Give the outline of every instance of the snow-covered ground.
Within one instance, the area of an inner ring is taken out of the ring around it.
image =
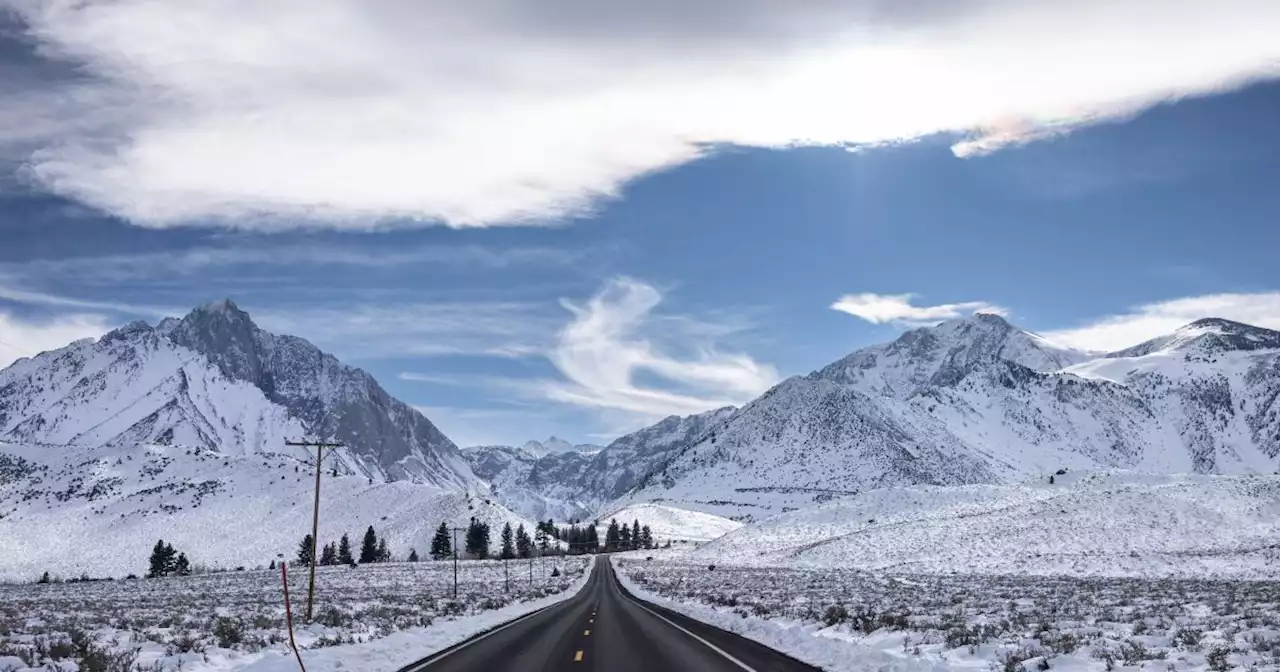
[[[280,573],[265,569],[165,579],[13,585],[0,585],[0,670],[46,670],[46,663],[64,666],[73,661],[84,670],[87,655],[118,662],[114,670],[182,670],[189,672],[242,669],[271,672],[297,669],[288,642]],[[506,571],[500,561],[465,561],[460,563],[458,600],[452,599],[453,565],[448,561],[318,568],[315,624],[302,624],[307,581],[305,568],[290,568],[290,587],[298,644],[310,672],[341,669],[389,672],[500,623],[572,596],[585,583],[591,557],[548,558],[510,563]],[[509,576],[511,591],[503,589]]]
[[[0,443],[0,539],[0,581],[32,581],[46,571],[64,577],[120,578],[146,572],[149,552],[160,538],[187,554],[193,566],[263,568],[280,554],[292,560],[303,536],[310,532],[314,481],[312,468],[289,455],[267,454],[229,455],[210,450],[153,445],[148,446],[75,448]],[[438,524],[465,525],[472,516],[490,522],[495,541],[503,523],[532,525],[479,493],[469,493],[402,481],[386,483],[359,476],[334,476],[328,471],[321,478],[320,545],[338,540],[346,532],[357,549],[364,530],[372,525],[396,558],[406,558],[412,547],[424,558]]]
[[[668,541],[677,542],[704,542],[717,538],[742,527],[742,523],[711,514],[652,503],[637,503],[604,513],[599,518],[598,536],[603,540],[610,520],[615,518],[620,525],[633,523],[638,520],[642,526],[649,526],[656,544],[664,544]]]
[[[743,527],[700,547],[689,559],[700,563],[857,569],[906,572],[1211,578],[1280,578],[1280,475],[1207,476],[1195,475],[1162,476],[1115,471],[1070,473],[1014,485],[930,486],[887,488],[780,515]]]
[[[905,574],[863,572],[851,570],[710,566],[686,560],[614,559],[624,586],[641,597],[765,644],[831,672],[896,672],[958,670],[1063,670],[1071,672],[1115,671],[1280,670],[1280,582],[1242,581]]]

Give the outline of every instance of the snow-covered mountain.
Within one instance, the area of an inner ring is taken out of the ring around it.
[[[96,340],[79,341],[64,348],[19,361],[0,372],[0,441],[94,447],[154,444],[206,448],[239,455],[266,452],[294,453],[283,445],[285,437],[316,436],[343,442],[348,448],[335,456],[335,468],[379,480],[404,480],[466,491],[479,485],[456,446],[419,412],[387,394],[367,372],[345,365],[300,337],[275,335],[258,328],[244,311],[225,299],[197,309],[181,319],[167,318],[154,327],[142,322],[131,323]]]
[[[723,408],[687,417],[671,416],[656,424],[619,438],[603,448],[577,446],[570,450],[531,450],[528,443],[524,447],[482,446],[465,449],[463,453],[475,474],[490,485],[495,495],[503,504],[525,516],[536,519],[581,520],[592,518],[601,506],[627,492],[651,471],[661,466],[676,452],[697,440],[732,414],[733,408]]]
[[[1280,333],[1219,319],[1199,320],[1170,335],[1112,354],[1076,352],[1014,327],[998,316],[982,314],[904,333],[892,343],[865,348],[807,376],[787,379],[737,412],[719,428],[680,452],[621,501],[658,501],[749,521],[876,487],[918,484],[951,485],[1007,482],[1059,469],[1127,468],[1160,473],[1273,473],[1280,451]]]
[[[1008,485],[922,486],[886,488],[772,517],[727,533],[688,556],[702,562],[792,567],[828,567],[913,573],[967,572],[1001,574],[1224,577],[1273,579],[1280,575],[1280,475],[1153,475],[1114,471],[1110,472],[1071,472]]]
[[[46,571],[62,577],[143,575],[151,547],[161,538],[187,554],[193,564],[224,568],[264,566],[281,554],[292,561],[303,536],[311,531],[314,468],[290,456],[273,453],[225,453],[198,446],[108,444],[84,447],[0,443],[0,577],[0,581],[29,581]],[[412,547],[425,559],[438,524],[465,525],[472,516],[489,522],[495,536],[504,523],[532,525],[482,493],[405,481],[381,482],[359,475],[335,475],[326,469],[321,480],[320,543],[336,541],[346,532],[357,546],[365,528],[372,525],[396,557],[405,558]]]
[[[524,451],[536,457],[542,457],[548,455],[564,453],[595,453],[602,449],[602,446],[591,444],[573,444],[551,435],[546,441],[531,440],[520,446]]]

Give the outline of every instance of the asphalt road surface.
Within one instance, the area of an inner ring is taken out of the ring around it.
[[[751,672],[813,672],[819,669],[799,662],[770,648],[632,597],[618,583],[608,559],[600,556],[586,585],[575,597],[495,629],[404,668],[400,672],[591,672]]]

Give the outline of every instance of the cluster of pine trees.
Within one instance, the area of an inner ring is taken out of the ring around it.
[[[385,538],[379,538],[373,527],[369,526],[364,535],[361,545],[358,560],[354,555],[349,535],[344,533],[338,542],[330,542],[322,548],[318,564],[321,566],[366,564],[392,561],[392,557]],[[296,556],[299,565],[310,565],[313,560],[312,555],[313,541],[309,533],[300,542]],[[416,551],[411,549],[409,561],[417,561]]]
[[[631,525],[623,524],[620,528],[615,518],[610,523],[606,531],[605,548],[606,552],[646,549],[651,549],[655,547],[655,543],[648,525],[641,526],[639,521],[635,520]]]
[[[156,578],[173,575],[184,576],[191,574],[191,567],[185,553],[176,552],[172,545],[159,540],[150,555],[147,578]]]

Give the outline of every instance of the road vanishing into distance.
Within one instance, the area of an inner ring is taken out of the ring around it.
[[[403,668],[400,672],[688,672],[814,672],[820,669],[797,661],[763,645],[630,596],[618,582],[608,558],[598,557],[589,580],[575,597],[516,620]]]

